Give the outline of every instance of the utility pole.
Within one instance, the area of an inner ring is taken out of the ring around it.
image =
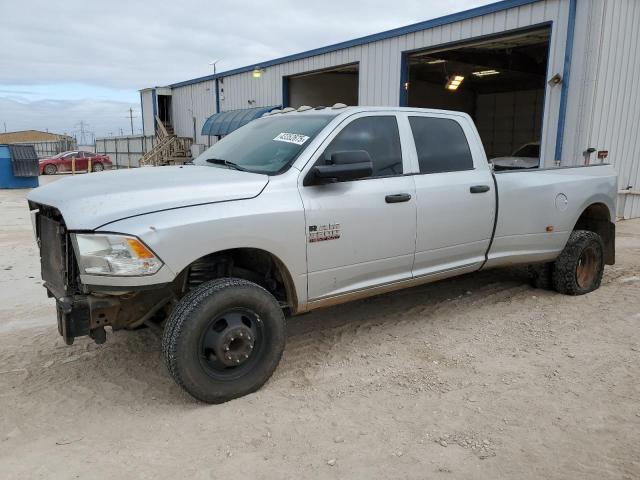
[[[131,106],[129,109],[129,115],[126,117],[130,119],[131,136],[132,135],[133,137],[134,133],[133,119],[138,117],[133,115],[133,110]]]
[[[218,59],[211,62],[209,62],[209,65],[213,66],[213,70],[214,76],[216,73],[216,64],[222,59]]]
[[[131,134],[133,137],[134,133],[133,118],[134,118],[133,114],[133,110],[130,106],[129,113],[131,130]]]
[[[7,130],[6,121],[2,123],[4,123],[4,131],[6,134]]]

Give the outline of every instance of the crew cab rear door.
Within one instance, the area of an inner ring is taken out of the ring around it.
[[[417,227],[416,250],[413,276],[417,277],[444,272],[460,273],[477,269],[483,264],[494,227],[496,202],[494,182],[478,135],[469,117],[461,115],[440,113],[415,113],[407,112],[403,118],[408,124],[413,148],[410,156],[414,161],[417,209]]]
[[[397,116],[394,111],[356,113],[344,119],[325,140],[302,172],[299,187],[305,211],[307,235],[308,300],[319,300],[411,278],[416,236],[416,203],[413,177],[405,174],[409,169],[405,153],[407,146],[401,142]],[[364,149],[373,161],[373,175],[367,178],[333,183],[305,185],[304,179],[309,177],[312,166],[326,164],[332,153]]]

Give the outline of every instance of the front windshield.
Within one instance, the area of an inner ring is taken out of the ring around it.
[[[517,157],[538,158],[540,157],[540,144],[527,144],[515,152],[513,156]]]
[[[319,114],[305,115],[281,115],[266,117],[253,121],[229,134],[208,149],[195,159],[194,164],[234,169],[271,175],[275,175],[286,171],[301,152],[320,131],[333,119],[335,115],[323,115]]]

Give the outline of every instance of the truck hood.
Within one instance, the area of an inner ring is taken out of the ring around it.
[[[253,198],[260,194],[268,182],[268,176],[223,168],[204,166],[169,166],[167,167],[152,167],[87,174],[64,178],[33,190],[27,196],[29,201],[57,208],[62,215],[69,230],[91,230],[120,219],[152,212],[201,204]]]

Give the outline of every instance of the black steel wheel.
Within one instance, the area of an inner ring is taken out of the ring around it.
[[[262,322],[259,316],[251,310],[235,308],[223,313],[209,322],[201,334],[200,353],[200,358],[203,366],[211,376],[224,380],[228,380],[239,377],[252,368],[259,354],[263,339]]]
[[[268,291],[256,284],[242,279],[224,278],[204,283],[188,293],[179,303],[167,321],[163,335],[163,353],[168,370],[176,382],[196,399],[209,403],[221,403],[256,391],[268,380],[279,363],[285,344],[285,319],[281,308],[277,301]]]
[[[558,292],[569,295],[582,295],[599,288],[604,270],[604,248],[602,239],[597,233],[583,230],[577,230],[572,232],[567,244],[555,262],[553,269],[553,286]]]

